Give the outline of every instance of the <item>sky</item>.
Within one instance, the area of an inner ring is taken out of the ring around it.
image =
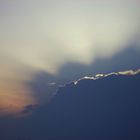
[[[76,63],[88,66],[93,63],[97,59],[102,59],[111,58],[118,53],[129,47],[129,44],[134,41],[136,42],[136,46],[132,46],[140,52],[140,7],[139,9],[140,4],[139,0],[62,0],[14,0],[0,0],[0,114],[14,114],[21,111],[24,106],[31,104],[37,104],[38,102],[37,98],[33,94],[27,83],[33,79],[35,74],[40,71],[43,71],[50,74],[50,75],[57,76],[59,71],[63,66],[64,64],[71,63]]]

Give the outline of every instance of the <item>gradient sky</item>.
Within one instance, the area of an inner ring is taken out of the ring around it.
[[[139,51],[140,45],[140,5],[139,0],[63,0],[0,0],[0,65],[1,69],[0,76],[0,112],[18,112],[23,107],[27,105],[36,103],[36,99],[32,94],[30,90],[24,83],[32,79],[33,74],[38,71],[45,71],[51,74],[56,75],[59,69],[65,64],[69,62],[73,62],[88,65],[94,62],[95,59],[100,58],[109,58],[129,46],[128,44],[135,39],[139,45],[137,45]]]

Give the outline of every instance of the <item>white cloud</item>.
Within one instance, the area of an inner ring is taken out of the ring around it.
[[[92,77],[86,76],[75,81],[73,82],[76,86],[81,80],[87,80],[85,79],[92,80],[97,80],[101,78],[103,78],[114,75],[121,75],[128,76],[126,75],[133,76],[139,74],[140,74],[140,69],[136,70],[130,70],[118,72],[114,72],[107,74],[98,74]]]

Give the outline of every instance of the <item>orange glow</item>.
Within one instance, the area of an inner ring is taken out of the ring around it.
[[[30,91],[23,85],[18,85],[14,87],[13,85],[10,85],[10,87],[7,86],[7,88],[5,87],[0,89],[0,114],[5,115],[13,115],[21,113],[25,106],[26,107],[27,105],[34,104],[35,104],[35,100],[33,98],[30,94]]]
[[[6,65],[6,69],[2,64],[1,66],[0,79],[0,115],[14,115],[21,114],[21,113],[26,106],[36,104],[36,102],[34,98],[31,93],[32,93],[29,88],[29,87],[26,86],[25,83],[30,77],[29,73],[24,71],[24,68],[22,71],[18,71],[18,69],[7,64],[4,65]]]

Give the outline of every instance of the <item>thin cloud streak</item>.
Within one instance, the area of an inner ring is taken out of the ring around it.
[[[103,78],[114,75],[122,75],[127,76],[127,75],[131,76],[136,75],[140,73],[140,69],[136,70],[130,70],[118,72],[114,72],[107,74],[98,74],[92,77],[86,76],[77,80],[77,81],[72,82],[76,85],[82,80],[87,80],[85,79],[92,80],[96,80],[102,78]]]

